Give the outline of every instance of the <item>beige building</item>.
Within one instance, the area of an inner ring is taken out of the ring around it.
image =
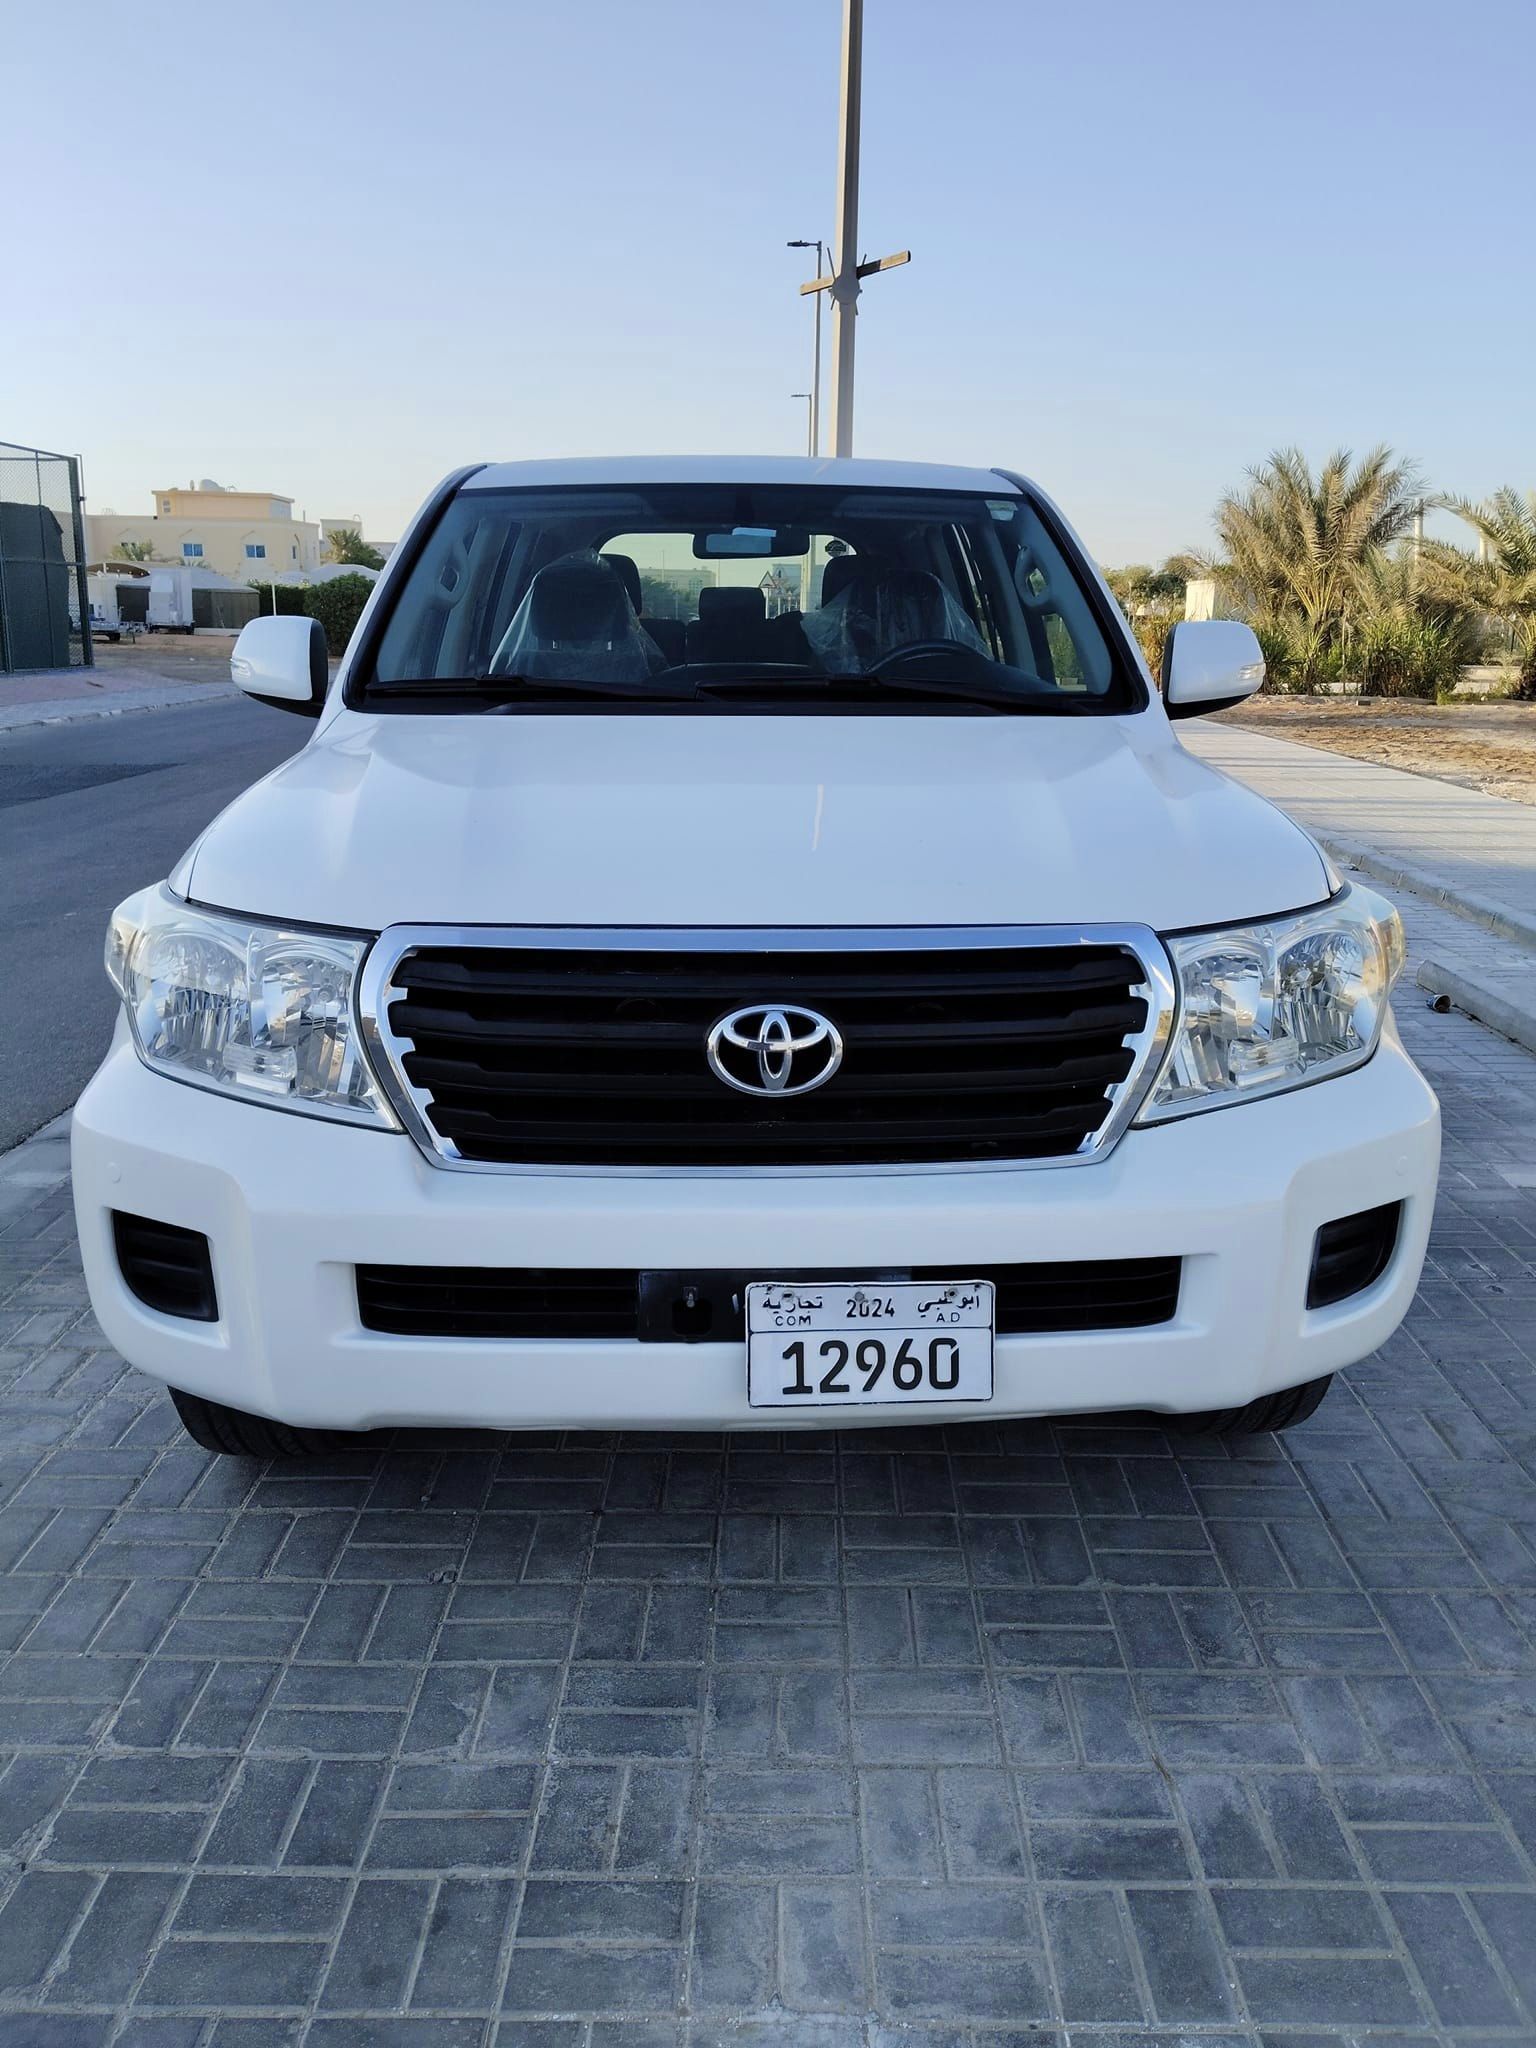
[[[86,516],[88,557],[93,561],[121,560],[124,543],[149,544],[154,561],[214,571],[242,584],[256,579],[308,580],[321,565],[324,542],[321,522],[294,518],[293,499],[269,493],[227,489],[205,479],[197,486],[163,488],[154,492],[154,511],[147,515],[120,515],[112,512],[90,513]],[[326,526],[354,524],[351,520],[332,520]]]

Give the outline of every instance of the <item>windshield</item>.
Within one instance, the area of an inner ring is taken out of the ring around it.
[[[606,708],[810,708],[931,699],[1020,709],[1124,711],[1141,703],[1140,685],[1103,623],[1101,605],[1041,510],[1026,496],[777,486],[671,485],[649,487],[458,491],[403,578],[368,663],[365,649],[353,702],[458,708],[461,698],[484,708]]]

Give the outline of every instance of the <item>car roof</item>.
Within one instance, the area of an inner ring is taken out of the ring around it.
[[[675,455],[656,456],[588,457],[487,464],[465,480],[463,490],[672,484],[733,484],[816,485],[845,488],[957,491],[1003,496],[1018,494],[1018,486],[998,470],[904,461],[773,456]]]

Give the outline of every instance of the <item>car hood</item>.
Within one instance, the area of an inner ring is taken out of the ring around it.
[[[1186,753],[1156,709],[1127,718],[942,716],[333,715],[295,757],[239,797],[210,826],[172,881],[199,902],[289,920],[374,931],[395,923],[768,926],[1143,923],[1161,930],[1250,919],[1324,899],[1330,876],[1313,841],[1267,802]]]

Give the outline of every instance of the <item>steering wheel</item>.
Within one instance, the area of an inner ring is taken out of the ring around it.
[[[872,666],[878,671],[886,671],[918,660],[936,656],[948,656],[958,652],[974,658],[978,651],[964,642],[953,638],[931,638],[910,641],[881,654]]]

